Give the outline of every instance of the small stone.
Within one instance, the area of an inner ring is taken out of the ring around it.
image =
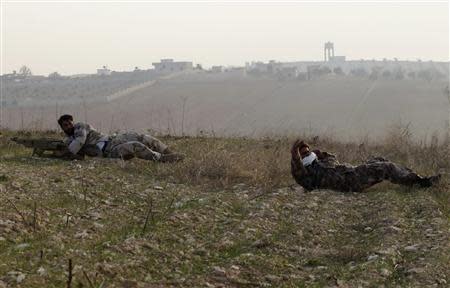
[[[80,232],[79,232],[74,235],[76,237],[74,238],[80,239],[84,239],[88,237],[89,235],[87,231],[88,230],[84,230]]]
[[[391,256],[396,254],[396,251],[394,247],[389,247],[389,248],[382,250],[378,250],[377,253],[383,255],[391,255]]]
[[[226,276],[226,272],[223,268],[216,266],[214,266],[213,269],[213,273],[215,276],[219,276],[222,277]]]
[[[392,274],[388,269],[384,268],[382,270],[381,268],[380,274],[385,277],[388,277]]]
[[[156,190],[163,190],[164,188],[160,186],[154,186],[153,189]]]
[[[365,226],[364,231],[369,232],[373,230],[372,227],[366,227]]]
[[[149,282],[153,280],[153,276],[152,278],[151,274],[147,274],[144,279],[145,282]]]
[[[26,276],[22,272],[16,271],[11,271],[7,273],[9,276],[16,280],[17,283],[20,283],[24,280]]]
[[[31,245],[27,243],[24,243],[17,245],[15,248],[19,250],[22,250],[30,246]]]
[[[407,271],[410,274],[420,274],[425,272],[426,271],[422,268],[412,268]]]
[[[26,277],[25,274],[21,273],[17,276],[16,281],[17,283],[21,283],[25,278]]]
[[[404,247],[404,250],[410,252],[414,252],[418,250],[419,244],[416,244],[412,245]]]
[[[391,225],[393,226],[388,227],[391,229],[397,232],[401,232],[402,230],[402,229],[398,227]]]
[[[379,256],[375,254],[371,255],[369,255],[367,259],[368,261],[372,261],[378,259]]]
[[[45,269],[44,267],[43,269],[42,265],[37,271],[38,275],[43,276],[45,276],[47,273]]]
[[[316,202],[312,202],[310,203],[309,203],[305,206],[308,206],[306,207],[310,209],[318,207],[318,204]]]
[[[93,211],[88,214],[89,219],[95,220],[99,220],[102,219],[102,215],[99,212]]]

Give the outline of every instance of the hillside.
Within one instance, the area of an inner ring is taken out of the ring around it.
[[[31,107],[7,107],[4,112],[5,127],[16,129],[56,129],[56,117],[63,112],[73,114],[81,121],[88,121],[102,131],[113,131],[122,129],[151,130],[174,135],[186,135],[210,134],[222,136],[248,136],[252,137],[280,135],[290,135],[306,130],[318,134],[331,134],[335,138],[341,140],[350,139],[358,141],[365,138],[374,139],[385,136],[386,131],[393,125],[409,125],[412,132],[418,141],[430,137],[434,132],[444,136],[448,128],[449,100],[446,90],[448,82],[416,80],[372,80],[355,77],[334,77],[305,81],[294,80],[284,81],[262,77],[240,77],[224,74],[200,74],[196,73],[167,79],[160,79],[150,86],[144,87],[108,103],[81,103],[77,105],[56,106],[53,102],[45,108]]]
[[[30,157],[31,152],[8,141],[16,132],[2,131],[0,142],[0,287],[67,287],[68,280],[73,287],[355,287],[446,287],[450,281],[450,258],[448,242],[450,236],[449,177],[446,173],[441,185],[430,189],[407,189],[388,183],[378,185],[363,193],[343,193],[321,190],[306,193],[291,179],[289,169],[289,147],[292,139],[281,138],[258,140],[238,138],[164,137],[164,141],[188,156],[183,163],[165,164],[132,160],[91,159],[70,162]],[[341,143],[328,138],[308,139],[318,148],[335,152],[342,161],[357,164],[370,155],[383,155],[426,174],[449,171],[448,145],[419,146],[410,142],[406,134],[397,133],[381,145]],[[72,272],[69,278],[69,260],[72,264]]]
[[[119,92],[123,91],[131,87],[142,84],[157,78],[158,74],[153,71],[135,71],[133,72],[115,72],[109,76],[95,75],[90,75],[82,77],[70,77],[46,78],[37,80],[29,79],[2,79],[3,104],[7,107],[13,107],[17,106],[26,107],[35,107],[50,106],[53,108],[59,105],[70,105],[95,102],[104,102],[107,96]]]

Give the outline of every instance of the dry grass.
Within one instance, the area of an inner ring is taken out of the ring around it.
[[[0,284],[15,287],[66,287],[68,279],[68,260],[73,260],[72,287],[125,287],[227,287],[266,286],[270,287],[377,286],[444,286],[450,281],[448,245],[449,229],[449,176],[445,173],[443,183],[432,189],[412,190],[389,184],[378,185],[365,193],[342,193],[330,191],[302,192],[290,177],[289,148],[293,139],[289,138],[255,140],[242,138],[228,139],[200,137],[163,137],[174,150],[186,153],[187,159],[183,163],[165,164],[134,160],[126,162],[108,159],[92,159],[70,162],[29,157],[31,152],[6,140],[15,132],[3,131],[0,140]],[[407,134],[392,133],[391,137],[379,143],[341,143],[327,137],[305,137],[314,147],[335,153],[344,162],[358,164],[371,155],[383,155],[392,160],[408,165],[422,173],[449,172],[448,146],[438,141],[415,144]],[[46,136],[59,136],[50,132]]]
[[[277,187],[282,183],[287,183],[290,178],[290,162],[285,160],[288,156],[288,150],[284,149],[283,144],[288,143],[281,141],[261,141],[246,139],[197,138],[173,138],[173,145],[175,150],[181,151],[188,156],[185,162],[171,166],[166,165],[157,169],[154,174],[162,178],[171,177],[182,183],[187,183],[195,185],[202,184],[220,188],[236,184],[243,183],[256,186],[256,185],[269,188]]]
[[[194,185],[208,185],[209,187],[222,188],[242,183],[257,187],[264,191],[268,191],[284,186],[293,185],[290,173],[290,158],[289,149],[295,138],[289,137],[274,139],[264,139],[260,140],[240,138],[235,139],[215,138],[176,137],[172,139],[174,147],[189,156],[184,163],[173,166],[164,166],[154,171],[154,175],[162,179],[169,178],[181,183],[188,183]],[[336,154],[340,162],[356,165],[361,164],[370,157],[380,156],[410,168],[422,175],[434,175],[438,173],[443,175],[441,183],[430,191],[447,215],[450,215],[450,151],[448,138],[443,140],[435,136],[428,141],[414,142],[408,126],[393,126],[385,138],[373,144],[368,142],[354,143],[356,142],[346,143],[334,141],[331,137],[307,136],[302,137],[315,148]]]

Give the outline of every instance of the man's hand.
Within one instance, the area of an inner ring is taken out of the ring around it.
[[[298,138],[294,143],[291,149],[291,155],[293,160],[300,160],[301,158],[300,152],[299,150],[299,146],[301,142],[300,138],[299,140]]]
[[[69,151],[67,147],[66,148],[56,151],[54,151],[53,156],[57,158],[68,160],[82,160],[84,159],[84,155],[79,153],[80,154],[74,154]]]
[[[303,142],[299,139],[297,139],[294,143],[291,149],[291,154],[292,158],[291,163],[291,172],[295,179],[299,179],[308,174],[301,160],[302,159],[300,153],[300,146]]]

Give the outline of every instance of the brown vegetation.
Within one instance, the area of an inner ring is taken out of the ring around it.
[[[0,287],[66,287],[70,281],[72,287],[189,287],[234,287],[261,286],[274,287],[337,286],[341,287],[370,286],[446,286],[450,280],[448,247],[449,227],[449,159],[448,142],[434,140],[425,144],[413,142],[407,128],[399,127],[392,130],[391,137],[377,143],[343,143],[324,136],[304,138],[314,147],[335,153],[342,162],[359,163],[371,155],[382,155],[425,174],[441,171],[444,175],[442,184],[430,189],[409,189],[390,184],[380,184],[363,193],[344,193],[329,191],[304,192],[290,177],[289,148],[293,138],[261,139],[198,137],[163,137],[174,150],[186,153],[187,159],[183,163],[165,164],[135,160],[92,159],[71,162],[30,157],[31,152],[7,140],[14,132],[3,131],[0,140]]]

